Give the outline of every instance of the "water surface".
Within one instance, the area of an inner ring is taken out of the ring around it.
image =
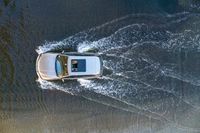
[[[167,0],[163,1],[155,0],[146,1],[136,0],[114,0],[110,1],[102,0],[88,0],[78,1],[74,0],[62,1],[13,1],[5,0],[0,2],[0,120],[0,131],[4,133],[49,132],[71,132],[83,133],[94,132],[122,133],[145,132],[164,133],[172,132],[176,133],[181,132],[200,132],[200,73],[199,69],[200,37],[199,25],[200,21],[199,6],[199,2],[195,0]],[[38,79],[35,70],[35,63],[38,53],[50,51],[62,51],[63,49],[67,51],[70,50],[81,52],[93,51],[100,54],[103,58],[104,70],[103,76],[99,79],[89,80],[47,82]]]

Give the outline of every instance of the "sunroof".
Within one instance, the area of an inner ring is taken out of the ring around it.
[[[86,60],[84,59],[72,59],[71,62],[71,71],[74,72],[86,72]]]

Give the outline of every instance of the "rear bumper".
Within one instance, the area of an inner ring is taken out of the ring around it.
[[[99,56],[100,62],[100,72],[99,76],[102,76],[103,74],[103,61],[102,57]]]

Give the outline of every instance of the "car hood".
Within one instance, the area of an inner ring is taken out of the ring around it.
[[[43,54],[39,55],[39,56],[37,60],[37,64],[36,62],[37,66],[36,65],[37,69],[38,70],[36,70],[39,76],[43,79],[49,80],[52,79],[58,78],[56,73],[55,64],[56,58],[58,54],[48,53]]]

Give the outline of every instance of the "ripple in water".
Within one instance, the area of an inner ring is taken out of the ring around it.
[[[161,120],[166,122],[166,124],[183,130],[199,132],[200,128],[200,124],[193,125],[189,122],[193,121],[195,116],[200,113],[200,102],[198,98],[200,94],[200,73],[199,69],[195,69],[191,70],[191,66],[195,68],[199,68],[200,39],[199,28],[196,28],[200,23],[198,15],[183,12],[179,14],[164,16],[156,16],[144,14],[134,14],[123,17],[94,28],[81,32],[69,37],[62,41],[58,42],[47,42],[36,50],[39,54],[44,52],[61,50],[71,48],[80,52],[94,51],[100,53],[103,59],[104,69],[103,75],[100,79],[88,80],[81,79],[77,81],[66,81],[66,83],[56,82],[51,82],[38,80],[42,89],[56,89],[75,95],[79,95],[96,102],[131,112],[142,112],[143,114],[152,118]],[[112,99],[113,100],[105,100],[105,97]]]

